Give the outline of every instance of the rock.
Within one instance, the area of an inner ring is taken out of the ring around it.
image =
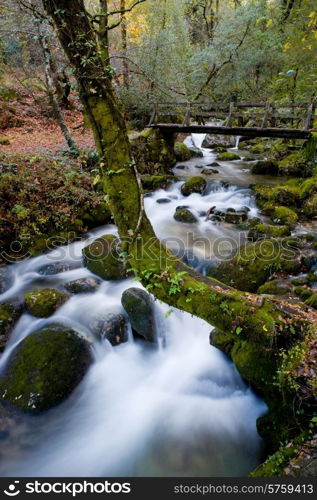
[[[244,212],[248,213],[252,210],[247,206],[242,206],[240,209],[240,211],[244,211]]]
[[[149,342],[155,342],[156,340],[155,323],[153,311],[153,304],[151,296],[148,293],[141,289],[135,288],[130,288],[124,292],[121,299],[122,305],[127,313],[133,330],[139,335]]]
[[[292,153],[282,160],[278,162],[278,167],[279,175],[291,176],[306,177],[313,171],[313,165],[305,157],[304,151],[300,150],[302,151],[297,151]]]
[[[126,318],[122,314],[106,313],[108,314],[96,316],[91,324],[91,328],[94,334],[101,340],[107,339],[111,343],[112,347],[128,341],[128,328]]]
[[[263,154],[266,150],[267,149],[266,145],[262,143],[257,143],[259,144],[252,145],[249,149],[250,153],[255,154]]]
[[[194,157],[202,157],[203,153],[199,150],[195,148],[188,148],[184,143],[176,142],[174,148],[174,149],[176,160],[181,162],[183,161],[187,161]]]
[[[117,280],[124,279],[126,276],[125,266],[120,256],[121,251],[120,242],[116,236],[108,234],[97,239],[83,249],[84,265],[93,273],[106,280]]]
[[[267,281],[268,281],[275,272],[284,272],[288,274],[296,274],[301,267],[301,263],[298,257],[299,251],[296,240],[292,238],[285,238],[281,239],[271,239],[258,241],[246,244],[238,249],[231,260],[221,262],[219,266],[209,269],[209,275],[227,284],[243,291],[254,292]]]
[[[224,217],[225,222],[233,224],[240,224],[247,220],[248,217],[246,212],[244,211],[233,211],[227,210],[226,214],[225,212],[223,219]]]
[[[205,165],[208,167],[220,167],[220,164],[217,162],[212,162],[212,163]]]
[[[161,198],[156,201],[159,204],[163,204],[170,203],[171,201],[171,199],[167,198]]]
[[[308,306],[313,308],[316,309],[317,309],[317,293],[313,293],[305,302]]]
[[[195,168],[199,169],[203,169],[203,165],[195,165]]]
[[[226,147],[221,146],[217,146],[213,148],[213,151],[219,153],[224,154],[222,153],[226,153],[227,149]]]
[[[205,168],[202,170],[202,174],[207,175],[211,175],[219,173],[219,171],[215,169]]]
[[[10,332],[14,326],[21,314],[21,308],[15,307],[14,305],[7,303],[2,303],[0,306],[0,353],[4,350]]]
[[[273,238],[288,236],[291,234],[290,228],[287,226],[277,226],[265,224],[260,223],[256,225],[251,228],[248,235],[248,239],[255,241],[262,239]]]
[[[74,294],[87,293],[91,293],[95,292],[100,285],[101,281],[99,279],[91,277],[87,277],[89,278],[81,278],[70,282],[66,284],[65,285],[66,290]]]
[[[67,294],[60,292],[54,289],[40,289],[35,291],[26,293],[25,296],[25,300],[27,311],[34,316],[42,318],[51,316],[59,307],[65,303],[68,298]]]
[[[230,152],[224,152],[219,154],[217,159],[221,161],[233,161],[242,159],[240,157],[240,156],[234,153]]]
[[[138,132],[134,131],[129,134],[129,138],[134,159],[138,166],[138,170],[141,175],[157,175],[161,173],[166,173],[171,171],[175,164],[174,143],[173,138],[167,138],[160,130],[151,128]]]
[[[202,141],[202,146],[203,148],[212,149],[219,147],[231,147],[235,145],[235,140],[236,139],[231,136],[227,136],[215,135],[207,134],[203,142]]]
[[[51,264],[47,264],[39,268],[37,272],[40,274],[45,276],[50,275],[54,275],[69,271],[80,267],[80,262],[78,262],[78,265],[74,264],[75,263],[69,264],[71,263],[56,262],[58,263]]]
[[[179,222],[188,223],[193,223],[197,222],[197,219],[188,208],[178,207],[177,207],[174,215],[174,219]]]
[[[181,170],[185,170],[186,169],[187,171],[188,167],[189,166],[183,165],[178,165],[174,168]]]
[[[296,286],[294,289],[295,294],[299,296],[302,300],[306,301],[311,297],[313,293],[311,289],[304,286]]]
[[[181,188],[181,192],[184,196],[188,196],[193,193],[196,193],[203,194],[207,184],[205,180],[201,177],[197,176],[194,176],[188,180],[183,184]]]
[[[291,282],[294,286],[298,286],[307,285],[309,282],[308,276],[306,275],[301,277],[293,279]]]
[[[36,414],[53,407],[65,400],[78,385],[86,373],[92,361],[90,347],[87,341],[82,338],[73,330],[60,326],[56,326],[40,330],[29,335],[20,342],[11,355],[7,363],[5,370],[0,379],[0,394],[3,401],[8,401],[24,412]]]
[[[151,176],[146,176],[142,177],[142,185],[145,190],[153,191],[157,189],[166,189],[174,180],[175,182],[175,177],[172,175],[155,175]]]
[[[275,208],[272,219],[278,224],[286,225],[290,227],[290,228],[294,228],[296,224],[298,221],[298,215],[292,210],[288,208],[283,206],[280,206]]]
[[[317,194],[313,194],[308,200],[307,199],[303,205],[302,210],[304,215],[309,218],[313,218],[317,217]]]
[[[223,187],[226,191],[230,186],[229,182],[225,181],[220,181],[220,183],[221,187]]]
[[[262,175],[270,175],[275,176],[273,175],[278,175],[278,163],[274,161],[266,160],[262,160],[264,161],[258,161],[252,165],[251,171],[253,174]]]

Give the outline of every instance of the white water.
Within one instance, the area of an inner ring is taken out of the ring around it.
[[[6,476],[238,476],[245,475],[258,464],[261,448],[261,441],[256,430],[256,420],[265,410],[265,406],[242,380],[232,363],[218,350],[209,345],[210,324],[175,309],[168,318],[163,317],[170,308],[155,301],[155,314],[160,336],[164,337],[164,346],[159,349],[150,349],[143,343],[135,343],[132,339],[126,344],[113,348],[107,342],[99,343],[92,336],[90,329],[92,319],[100,313],[123,312],[120,301],[122,292],[129,287],[141,285],[130,280],[118,282],[103,282],[95,294],[74,296],[49,319],[37,319],[27,314],[23,315],[14,329],[0,363],[0,370],[19,341],[28,334],[50,323],[61,323],[71,326],[93,342],[95,361],[83,382],[66,402],[40,417],[26,418],[16,430],[0,443],[3,458],[0,474]],[[167,191],[161,190],[146,199],[146,209],[160,238],[176,237],[201,260],[206,261],[214,255],[195,243],[201,236],[211,243],[218,236],[238,233],[233,229],[207,223],[199,213],[215,205],[219,208],[249,206],[256,216],[256,208],[248,190],[236,187],[224,188],[218,185],[205,196],[192,195],[185,200],[179,190],[181,182],[177,182]],[[46,255],[11,266],[13,281],[12,287],[0,297],[0,301],[23,295],[28,290],[49,287],[63,289],[64,284],[74,279],[92,275],[81,265],[81,251],[88,241],[72,244],[58,249]],[[189,205],[200,221],[192,228],[173,220],[176,205]],[[74,265],[79,268],[51,276],[42,276],[38,271],[44,265],[60,261]],[[91,237],[116,231],[112,225],[94,232]],[[172,197],[171,203],[158,204],[156,199]],[[186,236],[190,228],[194,236]],[[169,244],[175,247],[175,239]]]

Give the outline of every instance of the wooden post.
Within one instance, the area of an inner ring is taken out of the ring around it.
[[[190,126],[191,107],[191,103],[188,103],[187,105],[187,109],[185,115],[183,123],[184,126]]]
[[[226,127],[231,127],[232,117],[232,116],[234,109],[235,103],[233,102],[231,102],[229,108],[229,113]]]
[[[315,108],[313,103],[310,103],[308,107],[308,109],[306,119],[304,123],[304,130],[309,130],[311,127],[312,129],[313,119]]]
[[[157,124],[158,106],[158,104],[156,103],[154,103],[153,111],[152,112],[148,126],[152,126],[154,123]]]
[[[267,102],[265,108],[264,116],[262,121],[261,126],[262,129],[266,127],[268,122],[269,116],[271,105],[269,102]]]

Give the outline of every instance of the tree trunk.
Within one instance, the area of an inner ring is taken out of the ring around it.
[[[128,60],[126,59],[127,55],[127,26],[126,13],[124,12],[126,9],[126,0],[120,0],[120,10],[122,11],[121,16],[121,25],[120,23],[121,31],[121,38],[123,58],[122,64],[123,66],[123,84],[125,88],[129,88],[129,69]]]
[[[70,149],[77,150],[77,146],[71,135],[69,131],[66,123],[63,116],[55,91],[56,88],[54,84],[54,77],[52,73],[51,54],[48,42],[46,36],[40,34],[40,42],[42,47],[44,59],[45,72],[45,76],[49,98],[52,106],[55,117],[58,123],[66,141]]]
[[[255,338],[264,333],[273,337],[285,326],[283,317],[293,316],[299,323],[306,320],[305,312],[297,305],[291,305],[279,299],[266,299],[247,293],[240,292],[215,280],[200,275],[177,259],[156,237],[143,208],[143,200],[139,177],[132,157],[125,123],[112,86],[110,67],[105,69],[96,42],[95,34],[85,10],[83,0],[43,0],[44,7],[55,23],[59,39],[73,66],[78,83],[81,100],[91,124],[98,150],[100,154],[105,190],[109,197],[109,202],[122,243],[123,251],[129,264],[137,273],[146,287],[159,299],[171,305],[200,317],[223,331],[243,333],[244,338]]]

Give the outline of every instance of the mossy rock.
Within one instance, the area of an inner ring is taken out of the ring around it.
[[[302,211],[304,215],[308,218],[312,218],[317,217],[317,194],[313,194],[304,204],[302,208]]]
[[[284,295],[288,293],[289,291],[288,287],[286,285],[282,286],[281,286],[279,281],[277,280],[271,280],[273,281],[269,281],[262,285],[258,288],[257,293],[261,294],[276,295]]]
[[[85,221],[89,227],[109,223],[111,222],[112,215],[109,206],[106,202],[100,202],[97,206],[83,213],[82,216],[83,221]]]
[[[146,340],[150,342],[155,342],[156,338],[155,323],[153,311],[153,302],[151,296],[144,290],[137,288],[130,288],[125,290],[122,296],[121,301],[123,307],[128,315],[133,331]]]
[[[269,391],[274,385],[274,379],[276,374],[277,364],[277,359],[271,348],[266,348],[257,343],[248,341],[236,341],[231,351],[231,357],[240,374],[257,389],[263,391],[264,387]]]
[[[261,161],[258,161],[252,165],[251,170],[252,173],[258,175],[272,175],[274,176],[278,174],[278,167],[277,162],[269,160],[265,160]]]
[[[188,196],[193,193],[196,193],[203,194],[204,191],[207,185],[206,180],[201,177],[197,176],[194,176],[188,180],[183,184],[181,188],[181,192],[184,196]]]
[[[6,344],[9,334],[17,320],[21,314],[21,308],[16,307],[9,303],[2,303],[0,306],[0,352],[2,352]]]
[[[308,306],[313,308],[316,309],[317,309],[317,293],[313,293],[305,302]]]
[[[307,285],[309,282],[307,275],[301,277],[292,279],[291,282],[294,286],[300,286]]]
[[[264,224],[263,223],[252,226],[249,232],[248,237],[250,240],[255,241],[262,239],[273,238],[288,236],[291,234],[290,228],[287,226],[279,226]]]
[[[176,142],[174,148],[174,149],[176,160],[181,162],[190,160],[191,158],[198,157],[203,157],[203,153],[200,150],[192,148],[188,148],[185,144],[180,142]]]
[[[74,294],[89,293],[93,293],[97,290],[100,285],[101,281],[99,279],[91,277],[86,277],[88,278],[80,278],[76,280],[74,280],[65,284],[65,287],[67,291]]]
[[[287,185],[283,185],[279,186],[275,186],[274,188],[271,188],[271,194],[269,198],[270,199],[279,205],[290,207],[296,207],[299,203],[299,189],[297,186]]]
[[[300,264],[296,258],[297,254],[296,241],[290,238],[283,238],[279,239],[271,239],[248,243],[240,248],[236,253],[231,260],[222,262],[219,266],[209,269],[209,275],[229,285],[244,291],[255,292],[262,285],[276,272],[282,271],[290,274],[295,273],[299,270]]]
[[[142,177],[142,185],[144,190],[149,191],[153,191],[157,189],[166,189],[175,179],[173,175],[158,175],[156,176],[148,176]]]
[[[229,152],[223,152],[218,155],[217,160],[222,161],[233,161],[242,159],[240,157],[240,156],[235,153]]]
[[[35,291],[29,292],[25,294],[25,301],[28,312],[34,316],[42,318],[51,316],[59,307],[65,303],[68,298],[67,294],[60,292],[54,289],[40,289]]]
[[[174,142],[172,136],[170,140],[166,140],[162,132],[156,129],[151,128],[138,132],[130,132],[129,137],[132,151],[140,174],[144,175],[145,174],[151,175],[169,172],[174,165],[176,161],[174,150]]]
[[[120,256],[121,252],[120,240],[115,235],[107,234],[95,240],[83,249],[84,265],[93,273],[106,280],[117,280],[124,279],[126,276],[125,266]]]
[[[312,172],[312,166],[310,162],[306,158],[303,150],[297,151],[292,153],[282,160],[278,162],[279,175],[291,176],[306,177]]]
[[[193,223],[197,222],[197,219],[188,208],[177,207],[174,215],[174,219],[179,222],[186,223]]]
[[[267,149],[266,145],[262,143],[257,143],[259,144],[252,145],[249,149],[250,153],[255,154],[263,154],[266,150]]]
[[[51,408],[65,400],[72,392],[80,382],[86,373],[92,361],[90,347],[87,341],[82,338],[73,330],[59,326],[55,326],[38,331],[29,335],[21,341],[10,356],[4,372],[0,380],[0,393],[3,401],[8,401],[24,412],[35,414]]]
[[[283,206],[279,206],[275,208],[272,219],[278,224],[285,225],[293,229],[298,221],[298,215],[291,209]]]
[[[312,295],[313,294],[312,290],[304,286],[296,286],[294,289],[295,294],[302,298],[304,301],[309,299]]]
[[[300,187],[300,195],[301,199],[306,199],[316,192],[317,190],[317,178],[313,177],[308,179],[303,182],[302,183]]]

